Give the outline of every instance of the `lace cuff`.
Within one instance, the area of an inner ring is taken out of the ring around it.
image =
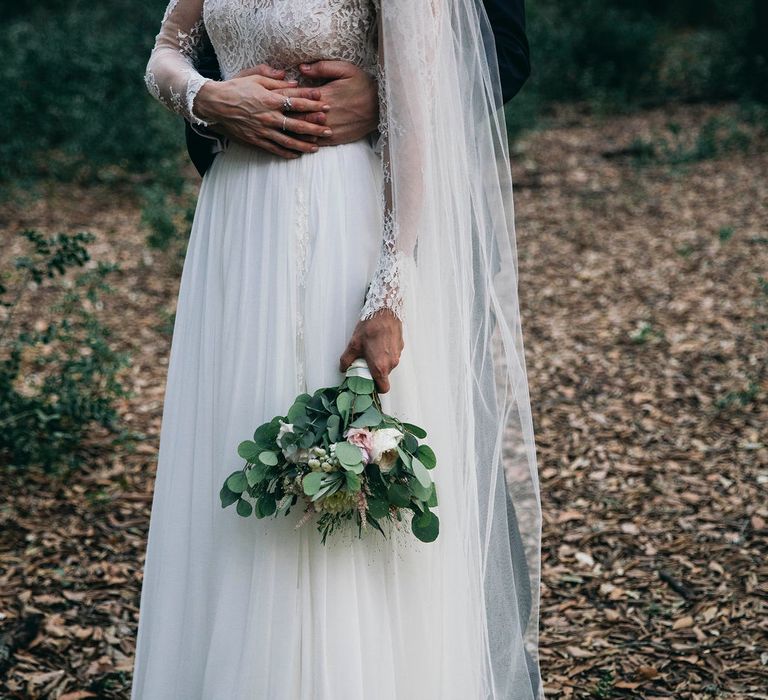
[[[367,291],[364,305],[361,313],[360,320],[366,320],[382,309],[389,309],[398,319],[403,320],[404,314],[403,278],[401,274],[406,256],[403,252],[397,249],[397,227],[391,216],[391,211],[386,211],[385,216],[384,231],[381,250],[373,277]]]
[[[186,94],[186,98],[187,116],[192,124],[200,126],[209,126],[218,122],[213,121],[206,121],[198,117],[194,113],[194,101],[199,91],[204,84],[212,80],[211,78],[208,78],[196,73],[190,77],[187,85]]]

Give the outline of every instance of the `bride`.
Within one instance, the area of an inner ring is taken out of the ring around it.
[[[479,0],[170,0],[144,77],[155,98],[200,128],[239,123],[251,141],[270,141],[272,150],[229,139],[202,181],[182,274],[171,349],[141,599],[132,699],[137,700],[469,700],[525,700],[542,697],[536,658],[540,513],[534,442],[520,324],[511,183],[496,60],[487,14]],[[324,546],[310,522],[296,529],[301,512],[278,518],[239,518],[219,507],[218,486],[241,462],[234,449],[261,423],[285,411],[297,394],[340,383],[344,371],[357,356],[368,361],[386,412],[426,427],[439,461],[435,472],[441,532],[432,544],[416,540],[406,526],[392,527],[385,538],[373,531],[335,534]],[[305,65],[321,59],[348,61],[378,81],[380,121],[377,136],[331,146],[333,120]],[[214,82],[197,71],[201,47],[210,40],[221,66],[222,80]],[[256,97],[247,72],[260,65],[274,66],[280,77],[258,81],[270,91]],[[258,126],[249,116],[260,110]]]

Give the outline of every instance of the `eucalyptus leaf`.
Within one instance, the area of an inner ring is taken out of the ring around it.
[[[420,460],[414,457],[411,464],[411,468],[415,476],[418,480],[420,484],[426,488],[431,488],[432,480],[428,470]]]
[[[414,495],[417,499],[426,503],[430,497],[432,490],[432,484],[428,487],[426,487],[420,483],[417,479],[411,477],[409,484]]]
[[[427,445],[420,445],[416,452],[416,456],[427,469],[432,469],[437,465],[437,460],[434,451]]]
[[[351,423],[350,427],[360,428],[367,427],[374,427],[379,425],[382,420],[382,415],[378,409],[374,406],[370,406],[365,412]]]
[[[356,413],[360,413],[364,412],[371,406],[373,402],[373,397],[369,394],[360,394],[355,397],[353,404],[353,411]]]
[[[226,482],[222,487],[220,491],[220,496],[222,508],[226,508],[235,502],[239,499],[239,494],[234,492],[227,487]]]
[[[419,439],[423,439],[427,437],[427,432],[422,428],[416,425],[404,422],[402,425],[408,432],[412,434]]]
[[[409,468],[411,467],[412,455],[405,451],[402,447],[398,446],[397,449],[399,455],[405,465]]]
[[[427,505],[430,507],[434,507],[438,506],[438,501],[436,488],[436,484],[433,482],[429,499],[427,501]]]
[[[406,432],[403,439],[402,443],[404,447],[408,452],[413,453],[417,451],[419,445],[417,439],[410,433]]]
[[[237,502],[236,508],[238,515],[244,517],[248,517],[253,513],[253,508],[252,504],[248,501],[244,499],[240,498]]]
[[[306,417],[306,413],[307,407],[305,402],[296,401],[290,408],[287,415],[288,423],[294,424],[302,417]]]
[[[226,480],[226,486],[233,492],[239,494],[246,490],[248,484],[244,472],[241,470],[232,473]]]
[[[328,437],[331,443],[337,442],[339,436],[341,419],[336,415],[331,415],[328,419],[327,427]]]
[[[355,465],[347,465],[342,463],[342,467],[346,472],[356,474],[361,474],[365,469],[365,465],[361,462]]]
[[[347,378],[347,385],[350,390],[356,394],[371,394],[374,390],[375,385],[373,380],[363,377],[352,376]]]
[[[238,445],[238,455],[250,463],[256,462],[259,452],[259,448],[254,441],[245,440]]]
[[[348,413],[351,406],[353,395],[349,392],[343,392],[338,395],[336,401],[336,405],[338,409],[342,415],[346,415]]]
[[[249,487],[252,487],[259,483],[263,480],[265,476],[264,469],[263,465],[258,465],[248,469],[245,473],[247,482]]]
[[[360,448],[348,442],[345,441],[336,443],[335,453],[337,458],[342,465],[346,467],[353,467],[362,463],[362,454]]]
[[[435,514],[427,510],[419,514],[414,514],[411,523],[413,533],[418,539],[424,542],[431,542],[435,540],[439,533],[439,519]]]
[[[267,517],[273,515],[276,510],[276,501],[274,495],[269,493],[267,493],[260,496],[257,502],[257,509],[261,517]]]
[[[257,428],[254,434],[254,442],[262,449],[269,449],[274,447],[280,427],[279,419],[275,418],[271,422],[263,424]]]
[[[362,483],[360,477],[352,471],[346,471],[346,487],[347,491],[352,492],[359,492],[361,488]]]
[[[386,517],[389,512],[389,504],[385,501],[381,499],[369,499],[367,502],[367,509],[370,516],[377,519]]]
[[[262,451],[258,456],[258,460],[264,465],[273,467],[278,465],[278,458],[277,454],[273,451]]]
[[[311,472],[304,477],[302,481],[303,490],[306,495],[311,496],[315,494],[320,490],[323,474],[323,472]]]

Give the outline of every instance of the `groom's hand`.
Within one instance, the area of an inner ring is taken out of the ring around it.
[[[378,87],[376,80],[372,76],[356,65],[346,61],[332,60],[322,60],[313,63],[303,64],[299,67],[302,75],[313,80],[326,81],[320,88],[320,100],[332,108],[326,113],[312,113],[304,115],[304,119],[313,123],[327,125],[333,132],[333,136],[320,138],[315,142],[323,147],[352,142],[360,139],[377,129],[379,120]]]
[[[242,70],[228,81],[212,81],[203,85],[195,101],[195,108],[201,118],[217,121],[207,128],[221,135],[259,148],[284,158],[296,158],[302,153],[316,152],[319,148],[314,142],[331,129],[317,120],[309,121],[299,117],[309,114],[324,114],[327,105],[321,101],[320,91],[316,88],[298,87],[295,81],[285,81],[285,71],[275,69],[265,64]],[[294,111],[287,115],[282,112],[282,103],[285,97],[291,97]],[[285,123],[286,131],[280,128]]]
[[[369,319],[358,322],[347,346],[340,359],[340,371],[345,372],[354,360],[361,357],[366,360],[379,392],[386,393],[390,390],[389,374],[399,363],[400,356],[404,346],[401,321],[389,310],[385,308],[377,312]]]

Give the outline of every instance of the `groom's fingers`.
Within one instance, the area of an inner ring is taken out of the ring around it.
[[[259,64],[259,65],[241,70],[241,71],[234,75],[235,78],[245,77],[253,75],[258,75],[279,80],[283,80],[285,76],[285,70],[276,69],[266,64]]]
[[[339,60],[320,60],[315,62],[300,65],[300,70],[302,74],[308,77],[330,80],[349,77],[355,73],[359,69],[348,62]]]
[[[274,91],[278,93],[278,94],[292,98],[297,97],[317,101],[321,100],[321,91],[315,88],[299,87],[291,87],[289,88],[282,88]]]

